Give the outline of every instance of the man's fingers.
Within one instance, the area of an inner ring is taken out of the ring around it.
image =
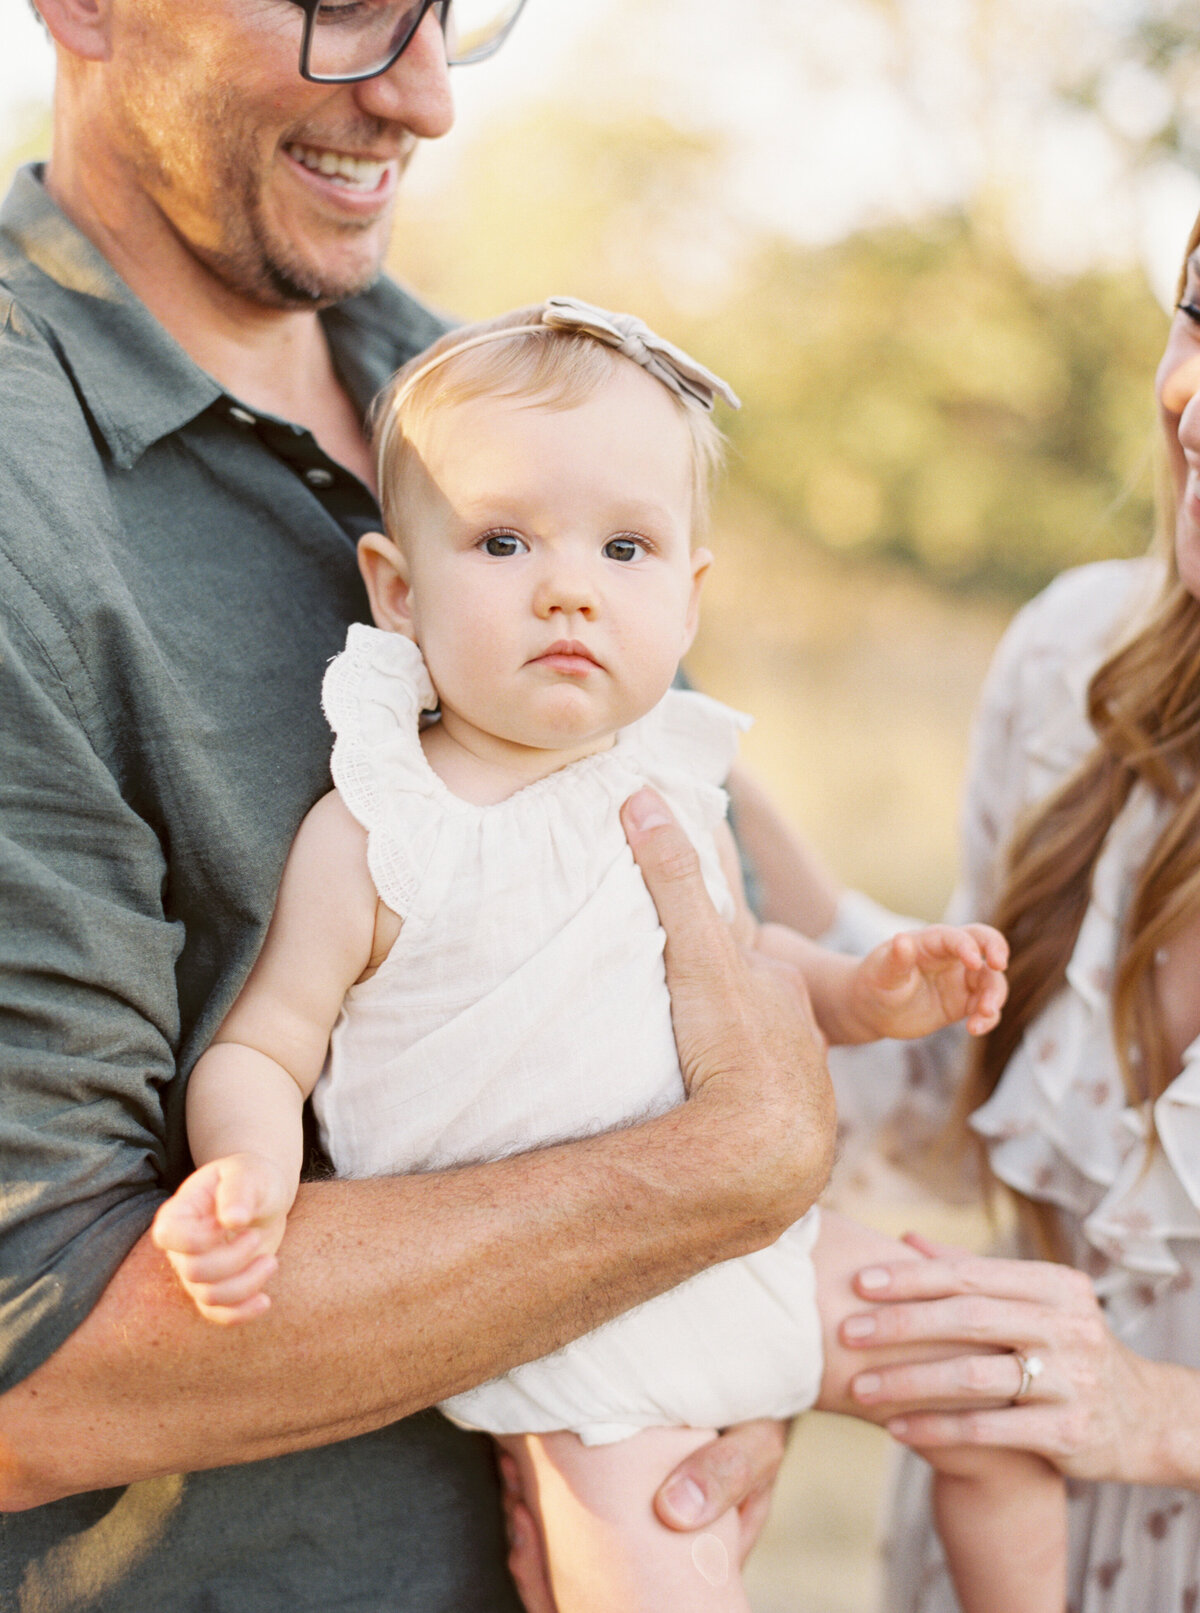
[[[666,1480],[655,1496],[655,1510],[660,1520],[670,1528],[686,1531],[707,1525],[763,1490],[769,1490],[778,1470],[786,1440],[786,1425],[775,1421],[761,1420],[739,1425],[690,1455]]]
[[[728,928],[720,919],[704,884],[695,848],[658,793],[646,787],[627,800],[621,810],[622,823],[631,848],[668,937],[668,946],[675,964],[694,947],[697,962],[708,954],[715,943],[727,948],[732,946]]]
[[[744,1565],[766,1523],[771,1504],[772,1492],[770,1486],[764,1486],[753,1493],[739,1508],[740,1529],[738,1547],[740,1564]]]

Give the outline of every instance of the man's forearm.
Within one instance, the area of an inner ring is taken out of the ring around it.
[[[707,1266],[766,1243],[808,1207],[823,1185],[828,1166],[828,1116],[799,1104],[782,1127],[766,1112],[760,1125],[733,1127],[717,1090],[647,1125],[503,1161],[435,1175],[305,1185],[293,1209],[267,1316],[241,1327],[220,1329],[198,1318],[159,1251],[144,1237],[116,1274],[93,1313],[49,1361],[0,1400],[0,1506],[18,1508],[149,1476],[251,1461],[352,1436],[386,1424],[541,1354]]]

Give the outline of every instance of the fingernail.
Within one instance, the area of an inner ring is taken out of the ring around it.
[[[688,1477],[670,1483],[663,1492],[663,1502],[678,1522],[684,1525],[690,1525],[699,1521],[705,1506],[705,1495],[699,1485]]]
[[[665,825],[671,822],[670,816],[661,800],[655,792],[643,789],[632,796],[627,803],[627,810],[633,826],[639,830],[644,831]]]
[[[859,1273],[857,1281],[860,1288],[875,1291],[888,1287],[891,1281],[891,1274],[884,1268],[866,1268]]]
[[[887,1431],[895,1437],[902,1438],[908,1431],[908,1423],[906,1419],[902,1418],[898,1418],[890,1421],[886,1424]]]
[[[848,1319],[843,1323],[842,1330],[844,1336],[851,1338],[864,1338],[869,1337],[875,1333],[877,1325],[874,1318],[867,1316],[856,1316]]]
[[[858,1399],[868,1398],[878,1392],[881,1386],[881,1378],[875,1373],[865,1373],[858,1376],[853,1380],[852,1391]]]

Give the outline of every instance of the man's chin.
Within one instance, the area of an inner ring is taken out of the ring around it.
[[[303,267],[269,260],[264,264],[266,303],[282,309],[298,309],[319,310],[367,291],[377,281],[382,270],[382,261],[376,261],[353,274],[345,274],[335,277],[328,272],[315,272]]]

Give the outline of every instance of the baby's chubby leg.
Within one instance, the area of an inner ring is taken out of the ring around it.
[[[522,1493],[540,1527],[557,1613],[750,1613],[739,1573],[738,1518],[731,1513],[699,1534],[682,1534],[662,1526],[653,1510],[653,1496],[668,1473],[693,1450],[715,1438],[714,1430],[653,1428],[612,1444],[586,1446],[572,1432],[500,1437],[497,1442],[519,1465]]]
[[[1050,1464],[1034,1454],[1014,1450],[963,1448],[939,1451],[934,1459],[933,1506],[935,1522],[955,1581],[963,1613],[1004,1613],[1019,1608],[1024,1613],[1064,1613],[1066,1594],[1067,1525],[1063,1479]]]
[[[1063,1478],[1042,1458],[1023,1451],[964,1447],[927,1454],[934,1471],[934,1516],[964,1613],[1063,1613],[1065,1603],[1066,1549],[1066,1506]],[[983,1353],[981,1346],[964,1344],[962,1353],[939,1347],[846,1350],[838,1337],[841,1323],[864,1304],[851,1285],[854,1274],[864,1266],[922,1258],[914,1249],[830,1212],[822,1212],[821,1231],[813,1252],[826,1363],[817,1407],[878,1422],[895,1413],[892,1405],[877,1412],[851,1397],[850,1380],[877,1367],[904,1361],[943,1359],[955,1354]]]

